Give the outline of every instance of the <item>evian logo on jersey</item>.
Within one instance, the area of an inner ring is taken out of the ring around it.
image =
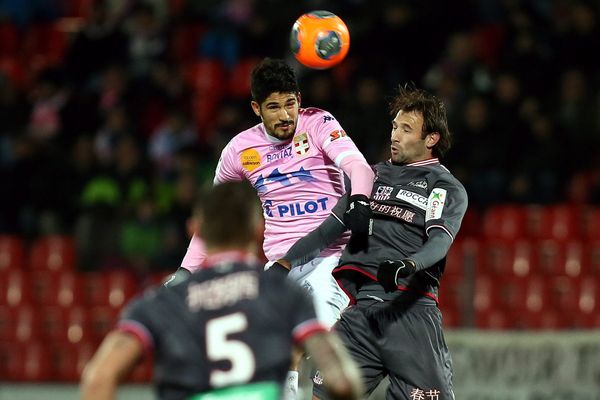
[[[295,153],[296,154],[302,156],[309,152],[310,147],[308,139],[308,133],[304,132],[294,136],[293,141],[293,145]]]
[[[423,210],[427,210],[428,199],[424,196],[418,194],[414,192],[402,189],[400,189],[396,196],[397,198],[407,202],[408,203]]]
[[[434,188],[430,194],[428,200],[428,204],[426,212],[426,221],[441,218],[445,202],[447,191],[444,189],[438,188]]]

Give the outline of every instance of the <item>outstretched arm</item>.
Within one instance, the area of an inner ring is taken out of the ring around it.
[[[80,388],[81,400],[110,400],[114,399],[117,386],[120,380],[126,376],[133,368],[143,353],[143,347],[140,341],[130,334],[121,332],[111,332],[106,337],[93,357],[83,371]]]

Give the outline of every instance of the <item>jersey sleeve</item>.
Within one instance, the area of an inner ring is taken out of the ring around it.
[[[322,150],[339,168],[343,159],[348,156],[353,155],[364,158],[362,154],[358,149],[350,137],[348,136],[339,123],[329,112],[321,111],[314,116],[315,119],[312,131],[316,146]]]
[[[328,330],[317,318],[315,308],[311,297],[299,286],[295,283],[291,282],[287,282],[289,286],[289,295],[290,303],[293,308],[293,312],[287,313],[291,319],[293,340],[296,344],[300,344],[315,333],[327,331]]]
[[[428,235],[431,229],[438,228],[443,230],[454,240],[458,232],[468,204],[468,200],[466,191],[462,185],[456,180],[438,180],[429,194],[425,218],[425,223],[426,231]]]
[[[334,217],[340,221],[341,224],[345,226],[343,219],[344,214],[348,207],[349,199],[349,193],[351,192],[348,192],[340,198],[332,210],[332,213]]]
[[[144,297],[140,297],[129,303],[123,311],[121,317],[116,326],[116,330],[122,332],[131,334],[141,342],[146,352],[151,352],[154,348],[155,338],[153,332],[153,326],[151,310],[151,297],[145,295]]]
[[[220,157],[215,171],[215,175],[213,183],[217,184],[225,182],[240,181],[244,179],[244,175],[242,170],[241,165],[236,148],[235,141],[231,140],[223,150]]]

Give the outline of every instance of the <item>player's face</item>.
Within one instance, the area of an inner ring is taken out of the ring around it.
[[[285,140],[291,138],[294,134],[297,125],[299,106],[300,108],[300,95],[297,93],[284,93],[277,92],[272,93],[261,105],[254,101],[252,103],[252,107],[256,115],[260,116],[268,134],[279,139]]]
[[[423,124],[423,117],[421,112],[416,111],[406,112],[400,110],[392,122],[391,143],[391,158],[393,162],[398,164],[414,162],[431,158],[431,149],[439,138],[439,134],[435,133],[427,135],[424,139],[422,138]]]

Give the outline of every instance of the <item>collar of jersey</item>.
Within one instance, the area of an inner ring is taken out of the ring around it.
[[[233,250],[231,251],[225,251],[207,255],[201,266],[203,268],[211,268],[218,264],[231,263],[237,263],[254,264],[258,262],[257,258],[254,254],[242,251]]]
[[[437,158],[430,158],[432,159],[423,160],[410,163],[406,164],[403,165],[405,166],[419,166],[430,165],[439,164],[439,159]],[[392,163],[390,158],[390,163]]]

